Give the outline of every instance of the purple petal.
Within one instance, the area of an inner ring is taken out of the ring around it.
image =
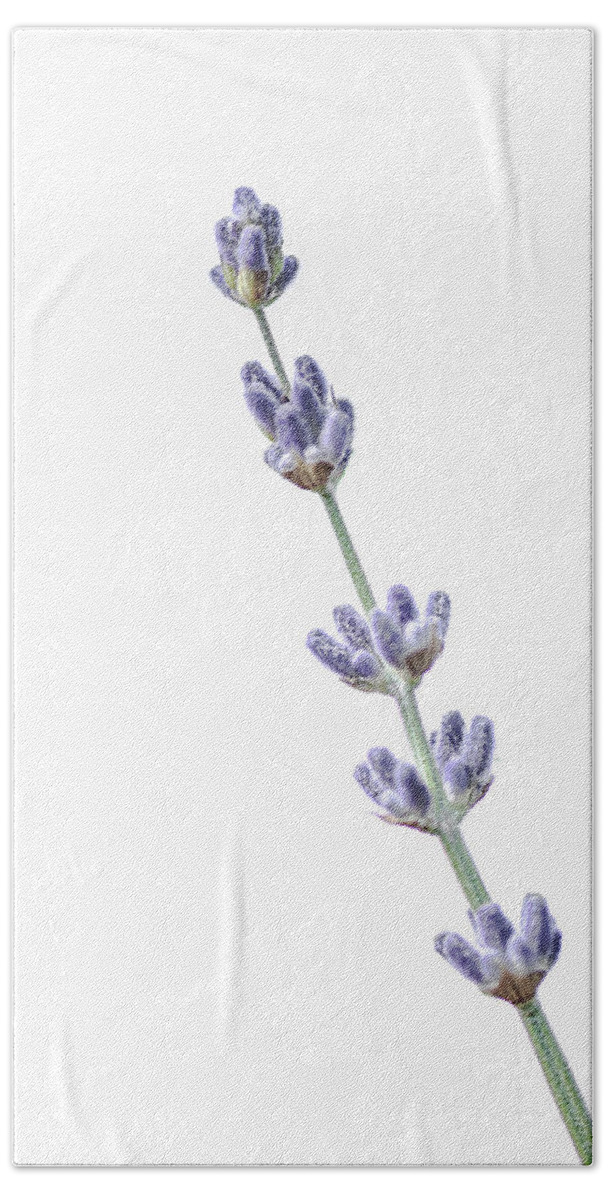
[[[362,788],[368,797],[379,804],[382,795],[383,789],[379,781],[376,779],[367,763],[362,763],[357,766],[353,774],[356,781]]]
[[[548,967],[552,967],[557,960],[561,951],[562,941],[562,933],[559,929],[555,929],[552,940],[551,948],[547,957],[548,963]]]
[[[439,935],[435,940],[435,948],[446,961],[470,981],[479,985],[484,983],[486,978],[480,954],[462,937],[458,933],[447,932]]]
[[[324,457],[326,454],[328,460],[336,465],[340,462],[347,448],[348,440],[352,430],[352,424],[346,414],[333,407],[329,413],[325,421],[320,435],[318,439],[318,446]]]
[[[269,272],[269,266],[264,233],[260,227],[255,225],[246,225],[239,239],[237,253],[239,267],[255,272]]]
[[[276,248],[281,246],[282,242],[282,224],[280,214],[277,208],[269,204],[264,204],[261,209],[260,220],[266,235],[268,248]]]
[[[395,770],[397,763],[397,759],[387,747],[374,747],[368,751],[368,759],[377,776],[389,787],[393,787]]]
[[[353,656],[352,660],[354,672],[363,679],[367,681],[374,679],[379,675],[379,668],[378,661],[375,655],[365,650],[359,650]]]
[[[316,443],[322,428],[326,409],[318,399],[310,385],[301,381],[296,374],[291,396],[291,400],[301,411],[311,431],[312,437]]]
[[[389,590],[387,594],[387,602],[386,609],[395,622],[403,627],[410,621],[417,619],[419,615],[418,610],[410,590],[406,587],[402,585],[393,585]]]
[[[479,941],[483,943],[487,948],[499,951],[503,951],[514,932],[514,927],[497,903],[489,903],[482,906],[470,915],[474,930]]]
[[[477,715],[473,718],[469,730],[464,739],[462,750],[462,758],[471,768],[477,778],[487,773],[491,765],[494,748],[494,727],[492,721],[485,717]]]
[[[240,187],[235,190],[232,209],[234,216],[241,220],[258,221],[261,219],[261,206],[257,196],[253,189],[246,187]]]
[[[341,676],[352,677],[353,671],[351,657],[347,649],[322,630],[318,629],[310,632],[307,638],[307,646],[323,665]]]
[[[367,650],[373,652],[373,645],[369,628],[366,622],[352,605],[339,605],[333,610],[333,614],[337,629],[352,647]]]
[[[444,767],[442,773],[444,781],[453,792],[458,793],[464,793],[468,791],[472,784],[473,776],[472,769],[460,758],[457,757],[450,760]]]
[[[241,378],[246,388],[252,385],[261,385],[279,400],[282,395],[282,389],[277,379],[266,371],[260,362],[256,361],[249,361],[241,368]]]
[[[523,976],[533,973],[538,967],[536,954],[523,938],[518,934],[514,934],[509,940],[505,952],[505,961],[510,968],[518,975]]]
[[[401,631],[389,615],[376,608],[371,615],[370,622],[375,645],[382,657],[390,664],[398,668],[403,665],[405,648]]]
[[[295,366],[294,387],[297,380],[310,386],[320,402],[324,402],[326,398],[328,389],[325,377],[321,369],[314,359],[308,355],[303,355],[295,360]]]
[[[282,269],[272,285],[268,298],[271,299],[276,299],[281,295],[296,276],[299,266],[298,260],[293,256],[286,256]]]
[[[427,618],[435,618],[438,620],[441,636],[445,638],[449,624],[451,604],[449,597],[445,592],[437,591],[430,594],[427,602],[426,613]]]
[[[234,300],[236,299],[226,282],[221,266],[216,266],[211,270],[209,274],[212,281],[215,285],[222,293],[226,297]]]
[[[428,789],[415,768],[411,764],[399,763],[395,772],[395,788],[400,798],[407,807],[422,816],[427,813],[431,805],[431,797]]]
[[[551,951],[555,929],[555,924],[546,901],[541,895],[530,893],[525,896],[522,906],[520,921],[520,929],[521,935],[534,954],[540,956],[547,956]]]
[[[275,433],[275,417],[277,405],[277,401],[263,389],[248,388],[245,393],[246,402],[249,410],[267,435],[273,437]]]
[[[293,450],[302,455],[312,439],[304,420],[291,403],[281,405],[277,408],[275,422],[277,439],[284,448]]]
[[[237,249],[241,228],[239,223],[230,218],[223,218],[215,225],[215,236],[217,245],[221,260],[236,268],[238,266],[237,253]]]
[[[465,725],[462,715],[457,711],[450,711],[442,717],[434,749],[437,762],[442,767],[454,755],[458,753],[462,743]]]

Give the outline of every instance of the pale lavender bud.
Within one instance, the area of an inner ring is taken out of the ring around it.
[[[223,295],[232,300],[236,299],[228,285],[224,276],[223,269],[219,266],[215,266],[209,273],[210,278],[214,284],[220,291]]]
[[[452,756],[458,753],[462,744],[465,725],[462,715],[457,711],[450,711],[442,717],[439,730],[434,745],[435,757],[439,765],[443,766]]]
[[[461,795],[468,792],[471,787],[473,780],[473,773],[471,767],[466,764],[460,757],[455,757],[446,763],[442,772],[443,777],[446,784],[450,790],[458,795]]]
[[[269,265],[264,234],[262,229],[255,225],[245,225],[238,242],[237,255],[239,268],[256,273],[268,273]]]
[[[368,681],[375,679],[379,676],[380,672],[378,661],[375,655],[365,650],[361,650],[354,653],[352,660],[354,672],[362,679]]]
[[[281,246],[282,242],[282,224],[280,215],[277,208],[269,204],[264,204],[261,208],[260,221],[265,233],[269,249],[277,248]]]
[[[353,667],[349,651],[320,628],[309,632],[307,639],[307,646],[323,665],[341,676],[353,676]]]
[[[429,595],[427,603],[426,614],[427,618],[434,618],[438,621],[441,637],[445,638],[449,624],[451,604],[449,597],[444,591],[435,591]]]
[[[446,932],[437,936],[435,940],[435,948],[446,961],[470,981],[478,985],[483,985],[486,979],[481,956],[462,936],[454,932]]]
[[[317,443],[326,415],[326,408],[318,399],[310,386],[301,382],[296,377],[291,394],[291,402],[300,409],[311,431],[313,439]]]
[[[376,775],[387,785],[392,788],[394,784],[395,772],[397,765],[397,759],[387,747],[374,747],[368,751],[368,759]]]
[[[278,399],[280,399],[282,394],[282,389],[277,379],[268,373],[259,361],[254,361],[256,360],[245,363],[241,370],[241,378],[246,388],[256,385],[260,385],[268,391]]]
[[[417,619],[419,615],[418,610],[411,592],[406,586],[396,584],[392,586],[387,593],[387,603],[386,607],[387,611],[394,621],[403,628],[407,623]]]
[[[478,778],[486,774],[490,770],[494,748],[494,729],[493,722],[485,717],[478,715],[473,718],[469,730],[464,739],[462,747],[462,758],[471,768],[474,774]]]
[[[402,666],[404,661],[405,647],[401,631],[389,615],[379,609],[375,609],[371,615],[370,622],[375,645],[382,657],[391,665],[398,668]]]
[[[327,383],[324,375],[321,369],[315,360],[310,355],[305,355],[298,357],[295,361],[295,365],[294,388],[297,388],[301,383],[309,386],[320,401],[324,402],[327,396]]]
[[[351,423],[346,414],[334,408],[329,413],[323,425],[318,441],[319,448],[323,456],[336,465],[340,463],[343,457],[351,430]]]
[[[514,932],[514,927],[497,903],[487,903],[469,914],[474,930],[479,941],[483,943],[488,949],[504,951],[510,938]]]
[[[353,773],[354,778],[369,798],[375,802],[380,803],[383,792],[383,788],[379,780],[375,777],[368,764],[364,762],[358,765]]]
[[[298,260],[293,256],[287,256],[284,261],[282,269],[270,288],[268,295],[268,300],[271,301],[279,298],[283,293],[288,285],[292,282],[296,275],[299,268]]]
[[[233,204],[233,213],[239,220],[256,222],[261,220],[261,206],[257,196],[253,189],[246,187],[240,187],[235,190]]]
[[[520,932],[525,941],[535,955],[544,957],[550,953],[556,926],[545,899],[539,894],[530,893],[525,896],[522,906],[520,921]]]
[[[431,804],[431,797],[428,789],[415,768],[409,764],[399,763],[395,772],[395,788],[400,798],[408,810],[412,810],[422,817],[429,811]]]
[[[267,391],[253,388],[246,389],[245,396],[247,405],[254,418],[268,437],[275,437],[275,421],[277,402],[273,396],[269,395]]]
[[[238,266],[237,254],[237,250],[241,227],[239,223],[229,218],[223,218],[215,225],[215,237],[221,261],[235,268]]]
[[[369,628],[366,622],[352,605],[345,604],[334,608],[333,615],[338,631],[348,642],[352,647],[373,652],[373,644]]]
[[[303,418],[291,403],[287,403],[278,407],[275,419],[276,435],[282,447],[288,450],[292,450],[302,456],[306,448],[310,444],[311,436]]]

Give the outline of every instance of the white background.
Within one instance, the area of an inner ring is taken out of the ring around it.
[[[185,17],[178,16],[174,13],[175,14],[171,14],[171,19],[176,20],[183,20],[183,22],[187,22],[188,19],[186,15]],[[511,10],[509,14],[508,12],[508,20],[510,20],[510,23],[517,19],[517,14],[512,11]],[[113,19],[112,14],[108,13],[104,13],[104,22],[111,22],[109,21]],[[121,19],[128,20],[132,20],[137,19],[136,17],[126,16],[126,14],[123,15]],[[145,17],[146,21],[151,19],[150,13],[146,11]],[[552,16],[550,16],[550,20],[551,18],[553,23],[556,18],[555,13],[556,12],[552,11]],[[526,12],[526,19],[531,19],[530,16],[530,11]],[[472,20],[470,21],[474,23],[477,18],[473,16],[471,16],[470,20]],[[565,16],[564,19],[567,20],[571,20],[574,19],[570,16]],[[350,388],[351,394],[352,396],[353,394],[353,398],[356,398],[354,394],[354,390]],[[454,15],[449,18],[451,20],[456,19],[456,14],[452,14]],[[331,692],[327,690],[327,697],[331,697]],[[59,17],[53,16],[53,21],[60,19]],[[75,18],[70,17],[66,17],[66,20],[72,20]],[[365,830],[365,824],[361,824],[361,828]],[[20,22],[22,22],[23,18],[24,17],[20,16],[19,17]],[[428,14],[427,19],[432,19],[430,14]],[[199,13],[198,15],[198,20],[202,19]],[[227,318],[227,321],[231,316],[231,312]],[[444,673],[444,675],[444,683],[445,685],[445,680],[446,678]],[[458,15],[458,19],[460,19],[460,12]],[[401,19],[404,20],[403,15],[402,13]],[[165,19],[164,17],[160,17],[161,20]],[[51,18],[44,17],[44,19],[49,19]],[[254,460],[252,455],[252,464]],[[581,17],[577,15],[578,19]],[[300,287],[302,287],[302,284],[300,284]],[[319,1176],[315,1176],[316,1179]],[[431,582],[435,582],[433,581],[428,581]],[[375,15],[374,13],[374,17],[375,19]],[[389,582],[389,580],[386,581]],[[497,19],[499,18],[494,18]],[[302,256],[303,258],[303,253]],[[224,306],[227,307],[229,306]]]

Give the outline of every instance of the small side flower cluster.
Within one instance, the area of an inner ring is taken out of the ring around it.
[[[290,397],[285,395],[277,378],[269,374],[258,361],[246,362],[241,372],[246,403],[261,430],[274,443],[266,450],[265,461],[274,470],[300,488],[311,491],[321,491],[335,486],[343,474],[351,454],[354,429],[354,410],[349,400],[335,397],[329,390],[324,374],[313,358],[305,354],[296,360]]]
[[[490,771],[495,744],[493,722],[485,716],[474,716],[467,732],[464,720],[460,712],[452,711],[443,716],[439,729],[431,734],[430,742],[450,800],[450,807],[458,821],[476,804],[484,797],[493,781]]]
[[[209,275],[213,282],[225,296],[246,307],[266,306],[277,300],[296,275],[298,263],[294,256],[283,257],[282,244],[282,222],[278,210],[270,204],[261,204],[256,194],[251,188],[241,187],[235,190],[232,216],[223,218],[216,224],[215,233],[221,264],[213,268]]]
[[[443,649],[449,622],[450,600],[446,593],[438,591],[429,595],[424,619],[420,619],[418,609],[409,589],[402,585],[395,585],[388,590],[386,610],[374,609],[371,614],[369,624],[348,604],[334,609],[334,618],[338,631],[346,639],[342,644],[322,630],[314,630],[308,636],[307,645],[320,661],[353,687],[392,693],[394,672],[399,672],[408,683],[415,683],[431,666]]]
[[[406,825],[431,833],[436,832],[436,826],[432,816],[432,803],[429,790],[413,765],[400,761],[387,747],[374,747],[367,754],[368,761],[358,765],[354,772],[354,777],[364,791],[383,811],[377,814],[381,819],[391,824]]]
[[[539,984],[557,960],[560,952],[562,936],[544,898],[538,894],[530,893],[524,897],[518,932],[497,903],[485,904],[469,915],[479,946],[479,950],[456,932],[441,933],[435,940],[436,950],[468,980],[476,984],[483,992],[503,999],[517,1006],[532,999]]]

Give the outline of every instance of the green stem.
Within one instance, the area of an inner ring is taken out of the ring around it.
[[[290,384],[265,314],[261,307],[255,307],[252,310],[256,318],[272,363],[287,396],[290,394]]]
[[[544,1073],[548,1084],[582,1163],[588,1166],[592,1160],[592,1122],[572,1073],[538,1000],[535,998],[517,1008]]]
[[[370,586],[349,534],[337,502],[334,495],[328,491],[323,491],[320,495],[328,515],[348,570],[360,600],[366,612],[371,611],[375,606],[375,600]]]
[[[413,687],[407,684],[395,673],[395,695],[416,763],[433,797],[439,837],[446,855],[470,905],[474,910],[490,901],[490,897],[459,829],[451,816],[441,776],[423,727]],[[538,1001],[534,999],[516,1007],[529,1036],[554,1098],[582,1163],[587,1165],[591,1162],[592,1148],[591,1120],[571,1071]],[[375,606],[373,594],[334,495],[328,491],[320,493],[349,573],[365,611],[369,613]],[[254,308],[254,312],[275,370],[288,396],[289,382],[264,313],[261,308]]]

